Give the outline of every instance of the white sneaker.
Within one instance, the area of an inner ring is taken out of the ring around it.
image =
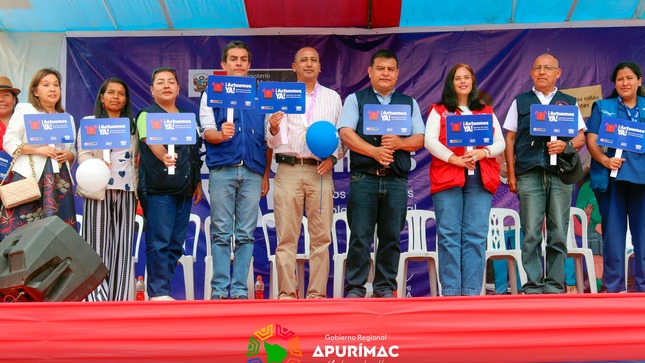
[[[148,300],[153,301],[174,301],[175,299],[170,296],[166,295],[162,295],[164,296],[160,296],[152,297]]]

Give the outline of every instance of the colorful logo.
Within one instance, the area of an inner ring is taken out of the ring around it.
[[[151,125],[152,129],[161,130],[162,128],[162,121],[160,120],[151,120]]]
[[[535,120],[538,121],[544,121],[546,120],[547,112],[545,111],[536,111],[536,116]]]
[[[97,126],[86,126],[87,135],[96,135],[97,133]]]
[[[301,363],[303,355],[300,348],[299,337],[292,331],[278,324],[271,324],[256,331],[250,337],[246,355],[247,359],[247,363]]]
[[[224,92],[223,91],[223,83],[213,83],[213,92],[220,93]]]
[[[616,129],[616,124],[607,124],[605,128],[605,131],[608,133],[615,133]]]
[[[264,89],[263,92],[263,98],[266,99],[273,99],[273,94],[274,90],[272,89]]]
[[[208,75],[202,74],[198,74],[193,77],[193,87],[194,91],[200,93],[206,89],[208,81],[207,76]]]
[[[31,131],[32,130],[40,130],[40,121],[29,121]]]
[[[454,122],[456,123],[451,123],[451,130],[454,134],[455,133],[461,132],[461,123],[459,122]]]
[[[368,111],[368,114],[369,120],[375,120],[375,121],[379,119],[379,112],[377,111]]]

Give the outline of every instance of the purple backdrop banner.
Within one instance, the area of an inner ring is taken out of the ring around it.
[[[196,84],[189,78],[189,69],[220,69],[221,51],[230,40],[244,40],[252,51],[252,70],[290,69],[295,52],[302,46],[312,46],[319,51],[322,68],[318,82],[339,92],[342,98],[370,84],[367,72],[371,55],[378,49],[388,48],[398,55],[400,73],[396,89],[416,98],[425,119],[431,104],[439,102],[446,72],[457,63],[468,63],[476,73],[479,89],[487,91],[493,97],[496,113],[502,124],[514,96],[531,89],[530,68],[535,57],[547,51],[559,58],[562,75],[556,86],[566,88],[601,85],[603,95],[608,95],[614,86],[609,80],[614,65],[627,59],[645,65],[645,43],[632,40],[645,38],[645,27],[625,28],[583,28],[388,34],[370,35],[249,36],[233,37],[203,36],[135,37],[71,37],[67,39],[67,111],[79,119],[92,113],[94,100],[100,84],[108,77],[115,76],[124,79],[130,87],[132,104],[135,112],[151,103],[150,78],[153,68],[168,66],[177,69],[181,89],[178,104],[198,113],[198,98],[189,97],[189,88]],[[415,152],[409,181],[408,208],[432,209],[428,172],[430,158],[426,149]],[[334,170],[336,211],[345,209],[350,180],[347,156]],[[268,280],[268,264],[263,234],[258,227],[254,269]],[[424,268],[412,268],[412,296],[428,295],[427,283],[415,283],[424,281],[427,275]],[[517,199],[503,183],[493,199],[493,206],[517,208]],[[203,257],[206,250],[199,248],[196,269],[196,286],[203,286]],[[192,211],[202,217],[202,224],[208,213],[208,204],[203,202]],[[264,199],[261,204],[262,213],[272,210],[272,201]],[[407,231],[403,232],[402,250],[407,247]],[[434,241],[434,230],[428,229],[429,241]],[[198,287],[195,298],[201,298],[203,292]],[[203,226],[199,241],[204,241]]]

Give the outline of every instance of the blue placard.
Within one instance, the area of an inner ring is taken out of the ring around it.
[[[208,106],[219,108],[250,109],[255,108],[256,88],[256,79],[252,77],[218,76],[211,75],[208,78],[208,86],[206,89]]]
[[[178,145],[195,144],[197,136],[196,121],[195,114],[191,113],[147,113],[146,118],[146,143],[151,144]]]
[[[305,113],[306,97],[306,88],[304,83],[300,82],[260,82],[258,88],[259,88],[258,103],[260,113],[272,113],[280,111],[292,114],[301,114]]]
[[[27,143],[31,145],[65,143],[70,143],[74,142],[74,131],[69,113],[54,113],[50,114],[28,114],[24,115],[24,120],[27,139]]]
[[[101,149],[124,149],[130,147],[130,122],[128,118],[83,118],[80,123],[80,131],[82,143],[81,147],[88,150]]]
[[[573,137],[578,134],[578,113],[579,111],[577,106],[563,105],[547,105],[536,104],[531,105],[530,118],[530,134],[536,136],[556,136]]]
[[[402,105],[398,104],[394,105],[366,104],[363,109],[363,133],[366,135],[384,135],[388,134],[392,135],[409,136],[411,133],[411,109],[410,105]]]
[[[613,117],[603,116],[598,135],[598,145],[639,153],[645,152],[644,146],[645,132],[645,124],[628,120]]]
[[[451,147],[462,146],[485,146],[493,144],[493,121],[492,114],[477,114],[475,115],[450,115],[446,116],[446,126],[447,146]]]
[[[0,150],[0,181],[5,178],[5,176],[8,170],[12,160],[12,156],[4,151]]]

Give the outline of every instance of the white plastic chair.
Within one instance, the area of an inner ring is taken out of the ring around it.
[[[200,227],[201,227],[201,218],[197,215],[191,213],[189,223],[193,223],[195,226],[194,234],[195,238],[193,244],[193,248],[192,255],[187,255],[183,254],[177,263],[182,265],[184,276],[185,294],[186,300],[194,300],[194,278],[193,265],[195,261]],[[136,240],[134,251],[134,255],[132,259],[132,276],[135,276],[135,264],[138,263],[138,257],[140,252],[145,253],[145,242],[143,245],[143,251],[141,251],[141,244],[143,228],[145,221],[143,217],[139,215],[136,215],[135,220],[135,228],[137,229]],[[134,300],[136,293],[135,288],[136,278],[133,278],[130,287],[130,300]],[[147,285],[147,268],[144,268],[144,280]],[[186,241],[184,241],[183,250],[185,251],[186,245]],[[147,289],[145,295],[148,300],[148,293]]]
[[[132,280],[130,284],[129,300],[135,300],[136,294],[135,287],[136,289],[136,281],[137,277],[135,274],[135,267],[138,262],[139,251],[145,222],[143,216],[137,214],[135,217],[135,228],[136,232],[134,238],[135,236],[135,242],[133,251],[133,255],[131,265],[131,272]],[[146,299],[147,297],[147,291],[146,293]]]
[[[205,220],[204,224],[206,247],[205,265],[204,282],[204,300],[212,300],[212,288],[211,283],[213,276],[212,240],[211,229],[211,218],[209,215]],[[254,273],[253,264],[254,260],[252,256],[251,258],[249,272],[247,279],[248,299],[255,299],[254,288]],[[233,234],[231,245],[231,253],[230,260],[233,264],[234,258],[235,238]]]
[[[520,284],[523,285],[527,282],[527,276],[522,264],[520,242],[520,218],[518,212],[512,209],[504,208],[491,208],[489,216],[489,227],[487,237],[487,243],[484,268],[484,281],[481,294],[485,295],[486,291],[485,287],[486,263],[489,259],[494,260],[507,260],[507,267],[512,294],[518,294],[517,274],[516,271],[519,272]],[[506,240],[505,233],[506,227],[505,222],[506,218],[512,218],[512,223],[509,228],[514,232],[514,248],[508,249],[506,245]]]
[[[194,226],[193,235],[194,236],[192,249],[192,253],[188,255],[187,242],[187,238],[184,242],[182,249],[183,253],[177,263],[182,266],[183,270],[185,289],[185,294],[186,300],[194,300],[194,264],[196,260],[197,250],[199,239],[199,232],[201,228],[201,218],[196,214],[190,213],[189,226],[191,222]]]
[[[267,256],[270,263],[270,298],[277,298],[278,293],[277,278],[277,271],[275,251],[275,247],[271,249],[270,235],[275,235],[276,245],[280,243],[277,238],[275,219],[274,213],[268,213],[262,216],[262,227],[266,244]],[[305,293],[303,293],[305,284],[304,278],[305,274],[305,263],[309,261],[310,237],[308,229],[308,220],[304,215],[302,218],[302,233],[304,236],[304,246],[303,253],[297,253],[296,256],[297,271],[295,271],[299,282],[298,287],[298,291],[300,298],[306,298]],[[275,232],[270,233],[270,229]]]
[[[592,250],[588,246],[588,239],[587,235],[588,223],[586,213],[581,208],[570,207],[570,217],[567,236],[567,252],[568,256],[574,259],[577,289],[579,293],[584,292],[584,274],[582,266],[582,259],[584,258],[587,269],[590,289],[591,293],[597,293],[596,277]],[[573,218],[577,218],[580,220],[582,233],[581,243],[581,247],[578,246],[576,239]]]
[[[83,216],[84,215],[79,214],[76,214],[77,229],[79,233],[80,234],[82,235]]]
[[[334,213],[331,231],[332,235],[332,242],[333,254],[332,259],[334,264],[333,277],[333,298],[344,298],[344,293],[345,271],[346,267],[347,251],[351,232],[347,218],[347,211]],[[375,254],[374,252],[378,246],[378,239],[375,231],[374,240],[374,247],[370,254],[370,269],[368,277],[368,281],[365,286],[366,288],[366,296],[371,296],[372,292],[372,283],[374,278]],[[340,248],[338,223],[342,223],[344,231],[345,241],[345,250],[341,252]]]
[[[332,238],[332,245],[333,253],[332,257],[333,265],[333,298],[342,298],[343,294],[345,275],[345,264],[347,256],[346,249],[349,239],[351,233],[347,219],[347,213],[343,210],[342,212],[333,213],[333,218],[331,230]],[[344,230],[345,242],[345,252],[340,252],[338,227],[337,226],[338,222],[342,223],[342,230]]]
[[[408,265],[409,261],[420,262],[427,261],[431,296],[437,296],[439,291],[441,291],[441,286],[438,280],[438,255],[437,251],[429,251],[427,247],[426,226],[428,219],[434,220],[436,226],[436,219],[434,211],[424,210],[408,210],[406,218],[408,229],[408,250],[401,253],[398,270],[397,279],[398,290],[397,291],[397,296],[403,298],[405,294],[407,282]]]
[[[627,220],[626,244],[625,261],[625,286],[626,290],[624,291],[627,291],[628,284],[629,268],[629,259],[634,256],[634,247],[633,245],[631,232],[629,226],[629,220]]]

